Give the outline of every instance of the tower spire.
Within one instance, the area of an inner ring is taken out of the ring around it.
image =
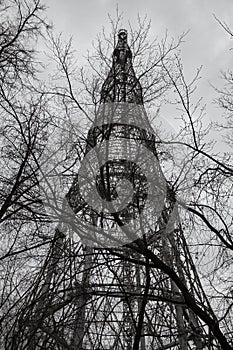
[[[139,104],[143,104],[142,89],[141,85],[135,74],[133,67],[132,60],[132,53],[130,48],[127,42],[127,31],[124,29],[120,29],[118,33],[118,41],[116,46],[113,52],[112,59],[112,66],[110,71],[102,87],[101,92],[101,98],[100,103],[113,102],[125,102]]]

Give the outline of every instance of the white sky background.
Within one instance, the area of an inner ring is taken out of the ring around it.
[[[182,53],[185,77],[190,78],[195,74],[197,68],[202,64],[203,67],[201,75],[202,79],[199,85],[199,96],[203,96],[205,104],[207,102],[207,119],[216,121],[221,118],[221,112],[211,101],[216,95],[209,83],[219,86],[223,83],[220,77],[220,70],[232,69],[233,51],[229,50],[233,45],[233,40],[230,40],[230,36],[224,31],[216,21],[213,16],[214,13],[220,20],[225,21],[233,30],[233,0],[117,0],[47,0],[46,4],[49,6],[48,13],[48,18],[51,19],[57,32],[62,32],[67,37],[72,36],[74,41],[75,47],[80,55],[85,55],[87,50],[92,48],[92,43],[104,25],[107,29],[109,26],[108,13],[115,17],[117,3],[119,8],[119,12],[123,12],[125,22],[122,27],[128,28],[127,22],[136,23],[136,19],[138,14],[142,17],[146,16],[152,21],[151,35],[151,39],[158,37],[158,40],[162,39],[167,29],[169,36],[175,38],[183,32],[190,31],[181,47]]]

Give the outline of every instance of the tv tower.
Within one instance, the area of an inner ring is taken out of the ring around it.
[[[33,287],[22,305],[21,310],[7,340],[7,349],[12,350],[62,349],[81,350],[161,350],[216,349],[216,341],[206,325],[190,308],[175,281],[164,271],[156,267],[150,257],[146,254],[148,250],[160,259],[164,265],[173,270],[197,304],[210,315],[214,316],[201,284],[180,223],[175,194],[165,178],[160,166],[156,148],[156,136],[147,116],[143,101],[142,87],[134,72],[132,60],[132,53],[127,42],[127,30],[121,29],[118,33],[118,42],[113,52],[111,69],[102,87],[99,107],[86,139],[86,146],[79,172],[66,196],[64,205],[70,216],[69,224],[58,226],[54,239],[44,264],[36,279]],[[67,230],[74,231],[73,239],[67,234]]]

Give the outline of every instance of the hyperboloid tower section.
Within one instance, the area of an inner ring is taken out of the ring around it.
[[[9,336],[7,348],[11,350],[33,349],[114,350],[164,350],[213,349],[214,341],[207,328],[189,307],[179,287],[160,266],[156,266],[152,256],[157,257],[164,265],[173,270],[192,298],[207,314],[213,315],[200,282],[180,224],[175,195],[166,180],[161,170],[156,150],[156,137],[150,124],[144,107],[142,89],[133,69],[132,54],[127,42],[127,31],[122,29],[118,34],[118,42],[113,52],[111,69],[102,87],[99,108],[89,131],[79,173],[75,179],[65,200],[65,206],[70,216],[68,224],[59,226],[56,231],[55,238],[43,267],[38,275]],[[73,239],[67,234],[67,230],[73,231]]]

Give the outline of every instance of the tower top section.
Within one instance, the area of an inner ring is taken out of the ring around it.
[[[112,66],[108,75],[102,87],[101,92],[101,98],[100,103],[119,102],[124,102],[138,104],[143,104],[142,89],[139,81],[136,76],[133,68],[132,57],[132,53],[130,48],[127,42],[127,30],[121,28],[118,32],[118,41],[116,46],[114,49],[112,57]]]

